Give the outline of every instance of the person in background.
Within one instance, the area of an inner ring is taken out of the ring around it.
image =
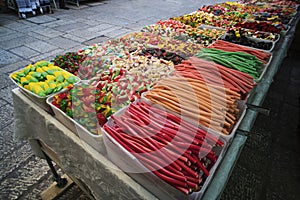
[[[64,9],[69,10],[69,9],[70,8],[66,7],[65,2],[65,0],[59,0],[59,7],[60,9]]]

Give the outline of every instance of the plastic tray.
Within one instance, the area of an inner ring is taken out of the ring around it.
[[[106,147],[107,151],[107,155],[110,160],[114,163],[122,170],[147,189],[152,193],[159,199],[169,200],[170,199],[191,200],[196,199],[200,199],[210,182],[216,170],[219,165],[228,146],[226,142],[221,139],[224,143],[224,145],[220,152],[217,151],[218,158],[214,166],[210,170],[210,174],[205,181],[200,191],[193,193],[189,195],[185,195],[181,192],[175,188],[159,178],[151,172],[147,170],[133,155],[124,148],[116,141],[104,130],[102,130],[103,134],[104,143]],[[110,118],[106,125],[109,125],[113,122]],[[144,172],[142,173],[134,173],[136,172]],[[124,109],[122,112],[126,110]]]
[[[259,77],[259,78],[253,80],[257,83],[260,82],[260,81],[263,77],[267,70],[269,66],[272,61],[273,57],[273,55],[271,55],[267,64],[265,64],[263,69]]]
[[[285,36],[289,31],[291,27],[290,25],[287,25],[287,29],[285,31],[281,31],[280,35],[281,34],[283,36]]]
[[[72,118],[68,116],[61,110],[52,104],[53,99],[55,95],[56,94],[54,94],[49,97],[48,97],[46,103],[50,106],[53,111],[54,115],[55,118],[68,128],[75,134],[99,152],[103,154],[106,154],[106,150],[103,141],[103,134],[99,135],[97,135],[93,134],[80,124],[77,122]],[[59,93],[64,92],[68,90],[64,90]]]
[[[274,46],[280,39],[280,34],[274,33],[270,33],[276,35],[277,37],[277,39],[275,40],[270,40],[264,39],[262,40],[270,41],[274,42]],[[241,30],[246,31],[255,31],[250,29],[241,28]],[[254,32],[261,33],[268,33],[271,34],[268,32],[260,31],[256,31]],[[256,38],[259,39],[263,39],[261,38]],[[251,37],[254,38],[256,37]]]
[[[19,87],[21,92],[42,108],[49,113],[51,113],[52,115],[53,112],[50,106],[46,103],[47,98],[53,95],[60,93],[62,91],[55,92],[57,93],[50,94],[44,97],[39,96],[36,94],[28,90],[21,86],[12,78],[11,77],[12,74],[17,72],[23,69],[20,69],[13,72],[9,75],[9,77],[12,81],[15,84]],[[77,84],[80,80],[79,78],[75,76],[78,79]],[[64,70],[62,69],[62,71],[66,71]],[[67,72],[70,74],[72,73]],[[73,73],[72,75],[74,76]]]
[[[269,40],[259,39],[260,38],[246,37],[250,40],[258,42],[271,42],[272,44],[272,45],[270,50],[266,50],[253,47],[247,46],[246,45],[238,44],[239,45],[248,47],[254,49],[264,51],[269,53],[273,51],[275,46],[275,42]],[[225,40],[225,37],[229,34],[227,33],[226,33],[220,37],[220,39]],[[231,42],[229,41],[227,41],[227,42]],[[233,43],[232,41],[231,43]],[[234,44],[236,44],[235,42]]]

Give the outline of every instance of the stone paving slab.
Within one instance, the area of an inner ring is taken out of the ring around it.
[[[2,49],[0,49],[0,67],[11,63],[17,62],[21,60],[22,60],[22,58],[10,52],[6,51],[5,51]],[[1,41],[0,43],[1,45]]]
[[[21,37],[24,37],[25,35],[24,33],[18,32],[12,32],[14,33],[7,34],[0,36],[0,41],[9,41],[9,40]]]
[[[1,108],[2,107],[8,103],[4,100],[0,98],[0,110]],[[1,131],[1,130],[0,129],[0,131]]]
[[[14,30],[7,28],[3,26],[0,26],[0,35],[1,37],[7,35],[15,33]]]
[[[34,187],[37,182],[47,175],[48,166],[47,165],[45,161],[41,161],[41,160],[33,156],[32,156],[25,165],[21,168],[17,170],[16,170],[0,183],[0,191],[4,191],[0,195],[1,200],[2,199],[19,199],[21,195],[22,196],[27,193],[27,191]],[[16,188],[9,187],[12,185],[16,185]]]
[[[10,49],[10,52],[12,52],[17,55],[23,58],[28,58],[36,56],[40,54],[41,53],[37,51],[25,46],[20,46],[22,47],[13,48],[15,49]]]
[[[8,76],[4,74],[0,73],[0,81],[1,79],[0,85],[0,89],[2,89],[11,85],[12,85],[12,82]],[[3,98],[2,96],[0,99]]]
[[[31,148],[29,144],[24,144],[26,145],[23,145],[19,148],[17,148],[1,160],[0,177],[0,183],[8,176],[13,172],[18,169],[22,169],[23,165],[23,163],[27,162],[29,158],[34,157],[32,153],[32,152]],[[2,191],[3,192],[0,186],[1,195]],[[2,187],[4,187],[4,184],[2,184]]]
[[[12,106],[7,104],[8,105],[6,105],[2,107],[1,106],[0,121],[0,130],[4,128],[13,123],[13,117]]]
[[[57,26],[53,26],[54,29],[58,31],[66,32],[78,29],[85,27],[89,27],[90,26],[86,23],[82,22],[71,22],[71,23],[60,25],[57,23],[56,22]],[[96,23],[99,24],[99,22]]]
[[[82,37],[88,40],[98,37],[102,35],[101,31],[105,30],[110,28],[114,26],[112,25],[102,23],[104,24],[99,24],[99,25],[88,28],[83,28],[75,30],[68,32],[72,35],[74,35],[78,37]]]
[[[43,16],[29,18],[25,19],[28,21],[36,24],[42,24],[52,22],[57,20],[56,18],[51,16],[52,15],[41,15]]]
[[[23,59],[22,60],[17,62],[6,65],[2,67],[1,66],[0,74],[4,74],[8,76],[9,74],[10,73],[17,70],[22,68],[26,66],[27,64],[32,63],[29,60]],[[1,92],[2,94],[2,89]],[[11,84],[12,86],[12,83]]]
[[[62,35],[62,32],[54,30],[55,29],[45,27],[41,27],[32,31],[43,36],[45,36],[49,38],[52,38]]]
[[[56,46],[58,48],[69,49],[78,45],[80,43],[73,41],[75,40],[73,40],[59,36],[48,40],[47,42],[54,46]]]
[[[94,38],[90,40],[84,42],[84,45],[88,46],[92,44],[101,43],[102,43],[110,39],[109,37],[104,36],[101,36]],[[79,49],[81,49],[80,47]]]
[[[21,46],[26,44],[30,44],[34,42],[38,42],[38,40],[37,39],[33,37],[21,36],[21,37],[10,39],[11,40],[0,41],[0,47],[5,50],[7,50]],[[10,63],[17,62],[12,60],[7,63],[8,64]]]
[[[11,30],[20,31],[20,30],[28,28],[32,26],[32,24],[26,24],[20,22],[20,21],[16,21],[18,22],[15,22],[5,25],[5,27],[11,29]]]
[[[9,156],[11,154],[17,149],[24,145],[26,142],[24,141],[20,142],[16,142],[13,137],[13,131],[14,125],[13,123],[2,129],[0,131],[1,136],[0,138],[0,142],[1,146],[0,151],[0,160],[2,160]]]
[[[47,43],[43,41],[34,41],[36,42],[29,43],[24,46],[26,46],[39,52],[44,53],[50,52],[56,49],[57,49],[57,47],[48,43]]]
[[[62,37],[69,39],[70,39],[79,43],[84,43],[85,41],[89,41],[88,40],[82,37],[78,37],[74,35],[67,33],[63,34]]]
[[[32,62],[36,62],[40,60],[51,60],[57,55],[59,55],[65,52],[63,49],[54,49],[56,50],[52,50],[49,52],[40,54],[39,56],[34,57],[30,58],[31,63]],[[52,45],[51,45],[51,46],[55,47]]]
[[[4,107],[1,107],[6,109],[1,109],[1,111],[0,115],[1,117],[2,115],[4,119],[6,115],[12,115],[13,111],[13,102],[12,95],[11,91],[15,88],[18,87],[12,82],[9,86],[2,88],[1,91],[2,97],[4,96],[6,101],[9,103]],[[4,113],[3,115],[3,112],[7,112],[9,113]],[[1,118],[0,116],[0,120],[1,120]],[[8,122],[7,124],[9,124]]]

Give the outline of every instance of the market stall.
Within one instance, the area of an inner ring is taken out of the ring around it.
[[[37,156],[53,160],[92,198],[99,199],[192,199],[218,199],[228,180],[258,113],[269,113],[266,109],[260,107],[276,72],[286,54],[293,37],[298,20],[297,5],[286,1],[280,3],[273,1],[268,3],[226,3],[203,7],[192,13],[162,21],[146,27],[140,32],[131,33],[100,45],[96,44],[75,52],[57,56],[51,61],[39,61],[9,75],[20,87],[13,90],[15,117],[15,137],[20,140],[29,140]],[[275,20],[268,21],[271,17],[262,22],[260,13],[271,13]],[[276,12],[279,8],[291,16],[288,21]],[[250,26],[249,22],[262,23],[261,30],[253,30],[259,26]]]

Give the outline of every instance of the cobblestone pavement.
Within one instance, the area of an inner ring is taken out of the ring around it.
[[[40,199],[40,193],[52,183],[52,177],[46,162],[34,156],[27,141],[19,142],[13,140],[13,109],[11,91],[15,87],[9,79],[8,74],[13,71],[23,67],[29,63],[43,59],[50,60],[56,55],[64,52],[76,50],[88,45],[101,42],[137,30],[158,20],[191,12],[201,6],[199,2],[191,0],[180,1],[170,0],[154,0],[150,1],[142,0],[108,0],[106,1],[90,1],[84,2],[78,7],[69,4],[70,10],[54,10],[54,14],[48,14],[29,17],[25,20],[20,20],[15,12],[5,10],[1,10],[0,17],[0,131],[0,199]],[[271,107],[271,117],[259,116],[256,124],[221,199],[300,199],[297,189],[299,185],[299,127],[297,127],[299,120],[299,56],[299,48],[294,48],[290,53],[290,57],[286,59],[283,66],[276,77],[265,102],[265,107]],[[76,185],[58,199],[87,199]],[[218,1],[206,1],[210,4],[216,3]]]

